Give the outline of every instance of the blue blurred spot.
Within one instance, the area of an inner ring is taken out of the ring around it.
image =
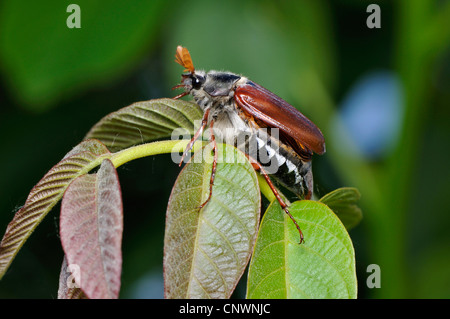
[[[394,147],[397,142],[402,122],[403,112],[403,98],[400,84],[394,73],[386,71],[384,72],[373,72],[364,77],[356,83],[342,103],[339,115],[340,123],[334,123],[335,133],[347,140],[347,144],[344,148],[348,151],[355,151],[371,159],[377,159],[386,155]],[[343,136],[343,130],[345,130],[345,136]]]
[[[131,289],[129,298],[134,299],[164,299],[164,283],[162,271],[153,270],[149,272],[137,281]]]

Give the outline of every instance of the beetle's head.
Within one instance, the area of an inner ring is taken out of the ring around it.
[[[189,93],[192,89],[197,90],[201,88],[205,81],[206,75],[204,71],[196,71],[193,64],[189,51],[185,48],[178,45],[175,57],[176,57],[176,62],[185,68],[185,73],[182,74],[181,85]]]
[[[183,73],[182,76],[181,82],[187,92],[189,92],[192,90],[197,90],[201,89],[205,82],[206,76],[205,72],[203,71],[195,71],[192,73]]]

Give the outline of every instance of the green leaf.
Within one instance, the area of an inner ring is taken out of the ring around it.
[[[175,184],[170,197],[166,217],[166,227],[164,245],[164,277],[166,298],[229,298],[245,269],[252,252],[259,223],[260,207],[261,200],[256,173],[244,155],[232,146],[224,145],[224,149],[219,146],[217,169],[211,199],[205,207],[199,210],[199,206],[208,198],[212,164],[210,148],[206,147],[203,160],[201,151],[195,153],[190,163],[186,164]]]
[[[357,225],[361,221],[362,217],[362,212],[360,208],[357,204],[361,196],[359,192],[356,188],[344,187],[335,190],[323,196],[319,201],[327,205],[339,218],[347,229],[349,230]]]
[[[0,9],[0,60],[4,77],[18,98],[28,107],[35,110],[45,110],[58,101],[93,86],[114,81],[137,65],[154,39],[159,22],[162,18],[163,0],[144,1],[137,1],[132,4],[118,0],[113,0],[106,2],[95,0],[80,0],[75,2],[80,8],[81,28],[68,29],[66,21],[73,12],[67,12],[67,7],[72,2],[62,1],[42,0],[24,3],[20,1],[2,1]]]
[[[328,207],[321,203],[313,201],[304,200],[293,203],[288,209],[297,221],[305,236],[305,243],[298,245],[299,235],[293,223],[277,202],[272,202],[265,214],[260,228],[255,249],[249,269],[247,288],[247,298],[255,299],[278,298],[357,298],[357,287],[355,267],[355,255],[351,240],[343,225],[335,215]]]
[[[59,201],[70,182],[77,177],[88,172],[95,167],[101,162],[101,158],[109,156],[110,154],[106,147],[96,140],[88,140],[81,143],[72,150],[41,179],[32,189],[24,205],[15,215],[13,219],[9,224],[0,245],[0,279],[1,279],[12,261],[22,246],[37,226],[52,208]]]
[[[101,119],[90,131],[85,138],[88,139],[95,138],[101,141],[112,151],[117,151],[133,145],[139,144],[161,138],[170,137],[175,129],[185,129],[185,134],[190,140],[190,135],[194,134],[194,120],[201,120],[203,114],[198,105],[194,103],[181,100],[177,100],[166,98],[135,103],[110,114]]]

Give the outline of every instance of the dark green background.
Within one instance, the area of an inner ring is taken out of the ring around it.
[[[322,195],[340,186],[354,186],[360,190],[364,218],[360,225],[350,231],[356,253],[360,298],[450,298],[450,235],[449,130],[449,77],[450,1],[362,1],[358,0],[314,1],[77,1],[81,9],[81,29],[69,29],[66,25],[68,1],[9,1],[0,2],[0,231],[2,235],[13,215],[23,204],[33,185],[76,144],[101,117],[133,102],[176,95],[170,88],[179,82],[182,68],[173,62],[176,45],[181,44],[190,49],[196,68],[223,69],[244,74],[296,106],[322,129],[327,142],[327,154],[314,157],[315,191]],[[121,298],[162,297],[162,261],[165,211],[171,188],[179,171],[168,155],[136,160],[119,169],[124,205],[123,271]],[[347,95],[363,76],[378,70],[387,70],[399,79],[402,92],[403,119],[394,148],[375,158],[342,151],[343,142],[334,132],[331,124]],[[58,236],[58,205],[31,236],[0,283],[0,298],[56,298],[59,273],[63,255]],[[381,10],[381,29],[369,29],[366,25],[368,3],[379,3]],[[368,264],[379,264],[381,271],[381,288],[369,289],[366,285]],[[238,287],[235,297],[245,296],[245,284]],[[137,291],[145,282],[149,288]]]

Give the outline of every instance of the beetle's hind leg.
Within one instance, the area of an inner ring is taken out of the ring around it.
[[[279,203],[281,207],[290,218],[296,227],[299,233],[300,237],[299,245],[305,242],[303,233],[300,227],[295,219],[289,211],[288,206],[281,197],[280,194],[276,188],[273,184],[270,178],[261,165],[261,164],[247,156],[249,159],[254,169],[260,172],[260,173],[265,179],[269,186]]]

